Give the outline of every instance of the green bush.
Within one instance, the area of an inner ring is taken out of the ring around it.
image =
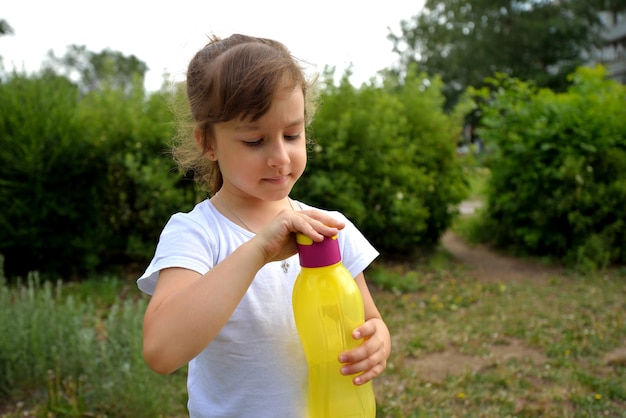
[[[146,96],[142,86],[131,89],[116,89],[105,87],[82,94],[68,79],[45,72],[32,78],[13,73],[0,87],[0,203],[4,209],[0,212],[0,252],[6,256],[7,271],[10,276],[23,275],[30,271],[45,271],[47,275],[70,276],[139,260],[143,262],[152,255],[161,229],[171,214],[177,211],[191,208],[196,199],[194,183],[186,180],[176,171],[167,151],[174,129],[168,106],[169,95],[163,91]]]
[[[496,92],[484,112],[482,136],[493,152],[485,163],[491,168],[485,226],[494,244],[528,254],[550,256],[584,269],[606,267],[609,263],[626,263],[626,118],[626,87],[616,82],[605,79],[604,69],[600,68],[580,68],[572,77],[573,84],[566,93],[556,94],[548,90],[537,90],[527,83],[501,76],[492,80]]]
[[[98,153],[107,160],[107,169],[102,173],[106,187],[102,197],[101,220],[107,231],[106,259],[122,262],[147,259],[152,255],[162,228],[172,213],[191,209],[196,200],[194,183],[183,178],[178,172],[168,152],[169,143],[175,128],[168,105],[169,95],[161,90],[146,97],[142,89],[135,89],[129,94],[120,89],[106,89],[89,93],[80,104],[80,116],[85,120],[86,134],[98,146]]]
[[[45,71],[32,77],[11,73],[0,86],[0,205],[7,210],[0,211],[0,252],[6,256],[7,271],[11,277],[33,271],[44,271],[47,276],[76,276],[137,261],[144,264],[152,254],[163,226],[173,213],[191,209],[200,197],[194,183],[177,171],[168,151],[170,140],[176,132],[175,120],[169,110],[170,92],[162,91],[147,95],[141,85],[114,88],[104,83],[97,89],[83,92],[66,78]],[[431,86],[423,76],[411,73],[401,82],[389,75],[382,86],[366,85],[356,89],[345,78],[338,87],[329,82],[323,91],[322,106],[310,131],[318,143],[312,151],[307,174],[297,186],[293,195],[315,205],[341,210],[355,222],[384,254],[408,255],[417,247],[433,247],[451,222],[456,205],[467,192],[461,171],[454,154],[457,122],[442,112],[441,82],[435,80]]]
[[[380,251],[390,256],[402,256],[410,254],[418,247],[433,247],[450,224],[457,205],[468,191],[455,155],[455,122],[442,112],[441,84],[437,81],[428,88],[424,76],[409,73],[402,84],[389,76],[383,86],[364,85],[357,89],[344,78],[337,87],[328,81],[322,92],[321,106],[312,124],[309,134],[315,142],[310,153],[307,171],[294,190],[295,196],[320,207],[339,209],[354,221]]]
[[[0,85],[0,205],[0,253],[5,254],[7,272],[14,273],[47,268],[68,274],[75,262],[91,268],[98,262],[95,257],[103,248],[102,236],[105,226],[100,223],[98,212],[100,196],[105,186],[101,173],[106,171],[106,159],[96,149],[94,144],[86,137],[83,122],[78,116],[79,90],[65,79],[49,74],[29,78],[16,74]]]

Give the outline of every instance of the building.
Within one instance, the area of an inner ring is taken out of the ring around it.
[[[626,85],[626,12],[617,12],[607,11],[600,14],[600,18],[605,26],[603,36],[606,42],[602,49],[597,52],[596,61],[606,67],[609,77]]]

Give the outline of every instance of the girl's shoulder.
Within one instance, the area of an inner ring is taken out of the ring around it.
[[[209,229],[213,229],[214,224],[219,223],[221,218],[218,211],[209,199],[205,199],[194,206],[191,210],[184,212],[179,212],[171,216],[169,223],[180,223],[185,224],[189,227],[193,227],[203,229],[207,228]]]

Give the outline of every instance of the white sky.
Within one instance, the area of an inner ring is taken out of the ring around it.
[[[390,29],[398,35],[401,20],[408,20],[420,12],[425,0],[388,0],[382,1],[350,0],[323,0],[303,1],[271,0],[203,0],[151,1],[117,0],[101,1],[67,0],[6,0],[0,10],[0,19],[4,19],[13,29],[14,35],[0,36],[0,52],[7,70],[15,69],[30,72],[39,70],[49,50],[53,50],[57,58],[64,55],[69,44],[85,45],[89,51],[99,52],[107,48],[128,55],[132,54],[147,64],[146,86],[149,91],[161,87],[164,72],[169,73],[168,81],[183,81],[186,67],[194,53],[206,44],[207,36],[212,33],[224,37],[236,32],[275,39],[284,43],[295,56],[314,65],[309,71],[322,71],[325,65],[336,66],[336,75],[341,75],[351,63],[353,72],[352,83],[358,85],[376,75],[378,70],[392,66],[397,60],[397,55],[391,52],[393,45],[387,38]]]

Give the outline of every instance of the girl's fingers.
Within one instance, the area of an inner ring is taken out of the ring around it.
[[[315,241],[321,241],[324,236],[333,236],[338,233],[339,229],[343,228],[344,224],[331,218],[326,218],[320,219],[312,217],[307,214],[299,214],[297,224],[294,225],[294,232],[302,233],[308,236]]]
[[[341,353],[338,360],[343,363],[340,370],[343,375],[357,375],[353,380],[355,384],[360,385],[372,379],[382,373],[386,367],[386,357],[384,353],[384,343],[376,334],[377,327],[374,320],[370,320],[365,322],[362,326],[356,329],[353,333],[353,338],[358,339],[364,338],[363,344],[351,350]]]
[[[359,373],[374,367],[374,366],[381,361],[377,358],[382,356],[377,355],[379,350],[372,344],[370,344],[370,341],[366,341],[358,347],[352,350],[346,352],[339,356],[339,361],[343,364],[341,368],[342,374],[354,374]]]
[[[341,366],[340,373],[346,376],[356,375],[353,380],[356,385],[362,384],[374,378],[382,373],[385,368],[385,364],[377,361],[372,358],[366,358],[359,362],[351,364],[345,364]]]
[[[305,211],[284,211],[275,218],[273,222],[257,234],[256,238],[263,249],[268,261],[274,261],[279,259],[283,259],[293,254],[297,251],[294,233],[301,233],[318,242],[323,240],[325,236],[334,236],[345,226],[343,222],[337,220],[325,213],[314,210],[309,210]]]

